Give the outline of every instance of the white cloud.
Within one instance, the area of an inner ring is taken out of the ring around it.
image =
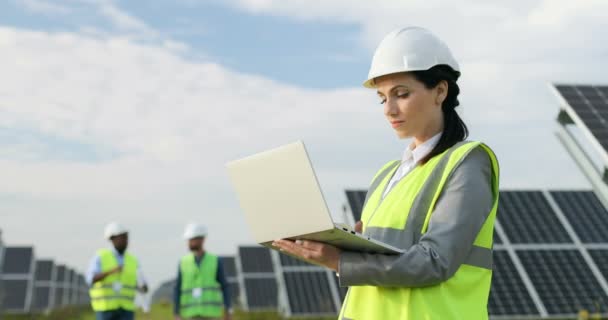
[[[35,13],[40,13],[48,15],[64,15],[72,12],[71,8],[67,6],[61,5],[50,1],[44,0],[19,0],[16,2],[23,6],[28,10]]]
[[[99,13],[107,18],[118,28],[123,31],[134,31],[146,36],[153,36],[157,35],[157,32],[140,19],[136,18],[125,11],[120,9],[112,0],[94,0],[98,7]]]

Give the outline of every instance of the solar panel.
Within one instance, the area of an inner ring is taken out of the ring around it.
[[[35,280],[38,281],[51,281],[52,273],[54,266],[54,262],[51,260],[38,260],[36,261],[35,276]]]
[[[32,271],[32,263],[34,258],[33,247],[6,247],[4,254],[4,261],[3,265],[2,274],[30,274]]]
[[[5,292],[2,303],[2,308],[11,311],[25,311],[26,305],[27,292],[29,287],[29,280],[10,280],[4,279],[0,281],[2,282],[2,286]]]
[[[504,191],[500,193],[498,215],[501,225],[505,232],[511,243],[568,243],[572,242],[566,231],[558,219],[543,193],[539,191]]]
[[[608,149],[608,86],[574,85],[555,85],[555,87],[560,94],[566,101],[573,111],[579,118],[603,148],[606,150]]]
[[[32,303],[32,309],[35,310],[39,311],[44,310],[50,307],[50,301],[51,287],[47,286],[38,286],[34,288],[34,291]]]
[[[491,291],[488,306],[488,312],[493,315],[538,315],[539,313],[507,251],[494,251],[494,266]]]
[[[594,310],[598,304],[604,306],[608,301],[606,296],[581,254],[578,250],[524,250],[517,253],[549,314],[558,315],[576,315],[581,309]]]
[[[337,313],[326,271],[309,271],[305,272],[286,272],[283,274],[288,297],[288,301],[290,305],[291,313],[296,315],[303,314],[333,314]]]
[[[229,285],[231,298],[233,304],[238,304],[240,300],[240,294],[239,289],[240,287],[238,282],[237,273],[236,262],[235,257],[223,256],[225,257],[220,257],[223,265],[226,278]]]
[[[230,289],[230,293],[231,299],[233,305],[240,305],[240,287],[238,281],[234,280],[236,281],[228,281]]]
[[[244,280],[245,284],[245,292],[247,296],[247,306],[248,310],[277,309],[277,286],[275,278],[251,278]]]
[[[366,196],[366,190],[346,190],[346,194],[347,200],[353,216],[355,222],[360,220]]]
[[[65,306],[63,298],[64,294],[64,288],[59,286],[58,286],[55,287],[54,300],[55,298],[54,305],[56,307],[61,307]]]
[[[66,266],[64,265],[57,265],[57,276],[56,281],[62,284],[65,281],[66,277]]]
[[[153,293],[152,296],[152,303],[155,304],[162,301],[167,302],[169,302],[173,300],[173,292],[175,284],[175,280],[174,279],[163,282]]]
[[[608,243],[608,237],[608,212],[594,193],[590,191],[554,191],[550,193],[563,212],[574,229],[576,233],[583,243]]]
[[[280,271],[277,275],[286,288],[282,291],[285,296],[279,301],[284,301],[288,304],[283,306],[282,311],[288,316],[335,315],[339,306],[340,298],[334,278],[333,272],[319,266],[307,263],[287,255],[276,252],[272,252],[279,264]]]
[[[269,249],[259,246],[242,246],[238,248],[238,262],[237,269],[240,273],[240,280],[239,287],[244,295],[242,300],[244,310],[248,311],[255,310],[260,310],[277,309],[278,301],[276,277],[274,271],[273,264]]]
[[[269,249],[260,246],[258,247],[239,247],[239,254],[241,262],[241,269],[243,273],[264,272],[268,272],[272,273],[274,271],[270,254]]]
[[[220,257],[224,269],[224,273],[227,278],[237,277],[236,276],[236,271],[235,258],[233,257]]]

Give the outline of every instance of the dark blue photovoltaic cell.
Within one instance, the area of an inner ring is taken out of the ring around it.
[[[562,314],[578,314],[580,309],[595,310],[597,303],[604,304],[608,299],[579,251],[575,250],[549,250],[545,251],[535,250],[522,250],[517,253],[549,314],[557,315]]]
[[[247,299],[249,309],[276,309],[278,304],[277,287],[276,281],[274,278],[270,279],[245,279],[245,283]]]
[[[273,267],[269,249],[259,246],[261,247],[239,247],[239,255],[241,262],[241,269],[243,273],[261,272],[275,272]]]
[[[2,274],[29,274],[32,270],[32,263],[34,258],[33,251],[33,247],[6,247],[5,249],[3,265]]]
[[[581,241],[585,243],[608,243],[608,212],[593,191],[554,191],[550,193],[574,229]]]
[[[548,243],[571,243],[572,241],[542,192],[538,191],[504,191],[500,193],[498,213],[499,221],[511,243],[520,244],[525,243],[529,244]]]
[[[584,85],[555,85],[555,87],[568,104],[604,149],[608,151],[608,86]]]
[[[489,313],[493,315],[540,315],[524,284],[507,251],[501,250],[499,251],[494,251],[494,266],[491,291],[488,306]]]

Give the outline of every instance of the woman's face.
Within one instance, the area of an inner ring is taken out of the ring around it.
[[[441,105],[447,93],[447,85],[442,81],[439,85],[432,89],[428,89],[410,73],[399,73],[382,76],[375,79],[376,89],[381,102],[384,106],[384,113],[389,123],[396,132],[400,139],[414,137],[417,144],[426,140],[438,133],[443,129],[443,113],[441,109]]]

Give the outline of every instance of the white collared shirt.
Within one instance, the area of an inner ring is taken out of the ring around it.
[[[382,197],[384,198],[388,193],[397,183],[417,166],[418,162],[429,154],[437,144],[443,132],[440,132],[423,143],[416,147],[412,142],[405,150],[403,154],[401,163],[399,167],[391,179]]]

